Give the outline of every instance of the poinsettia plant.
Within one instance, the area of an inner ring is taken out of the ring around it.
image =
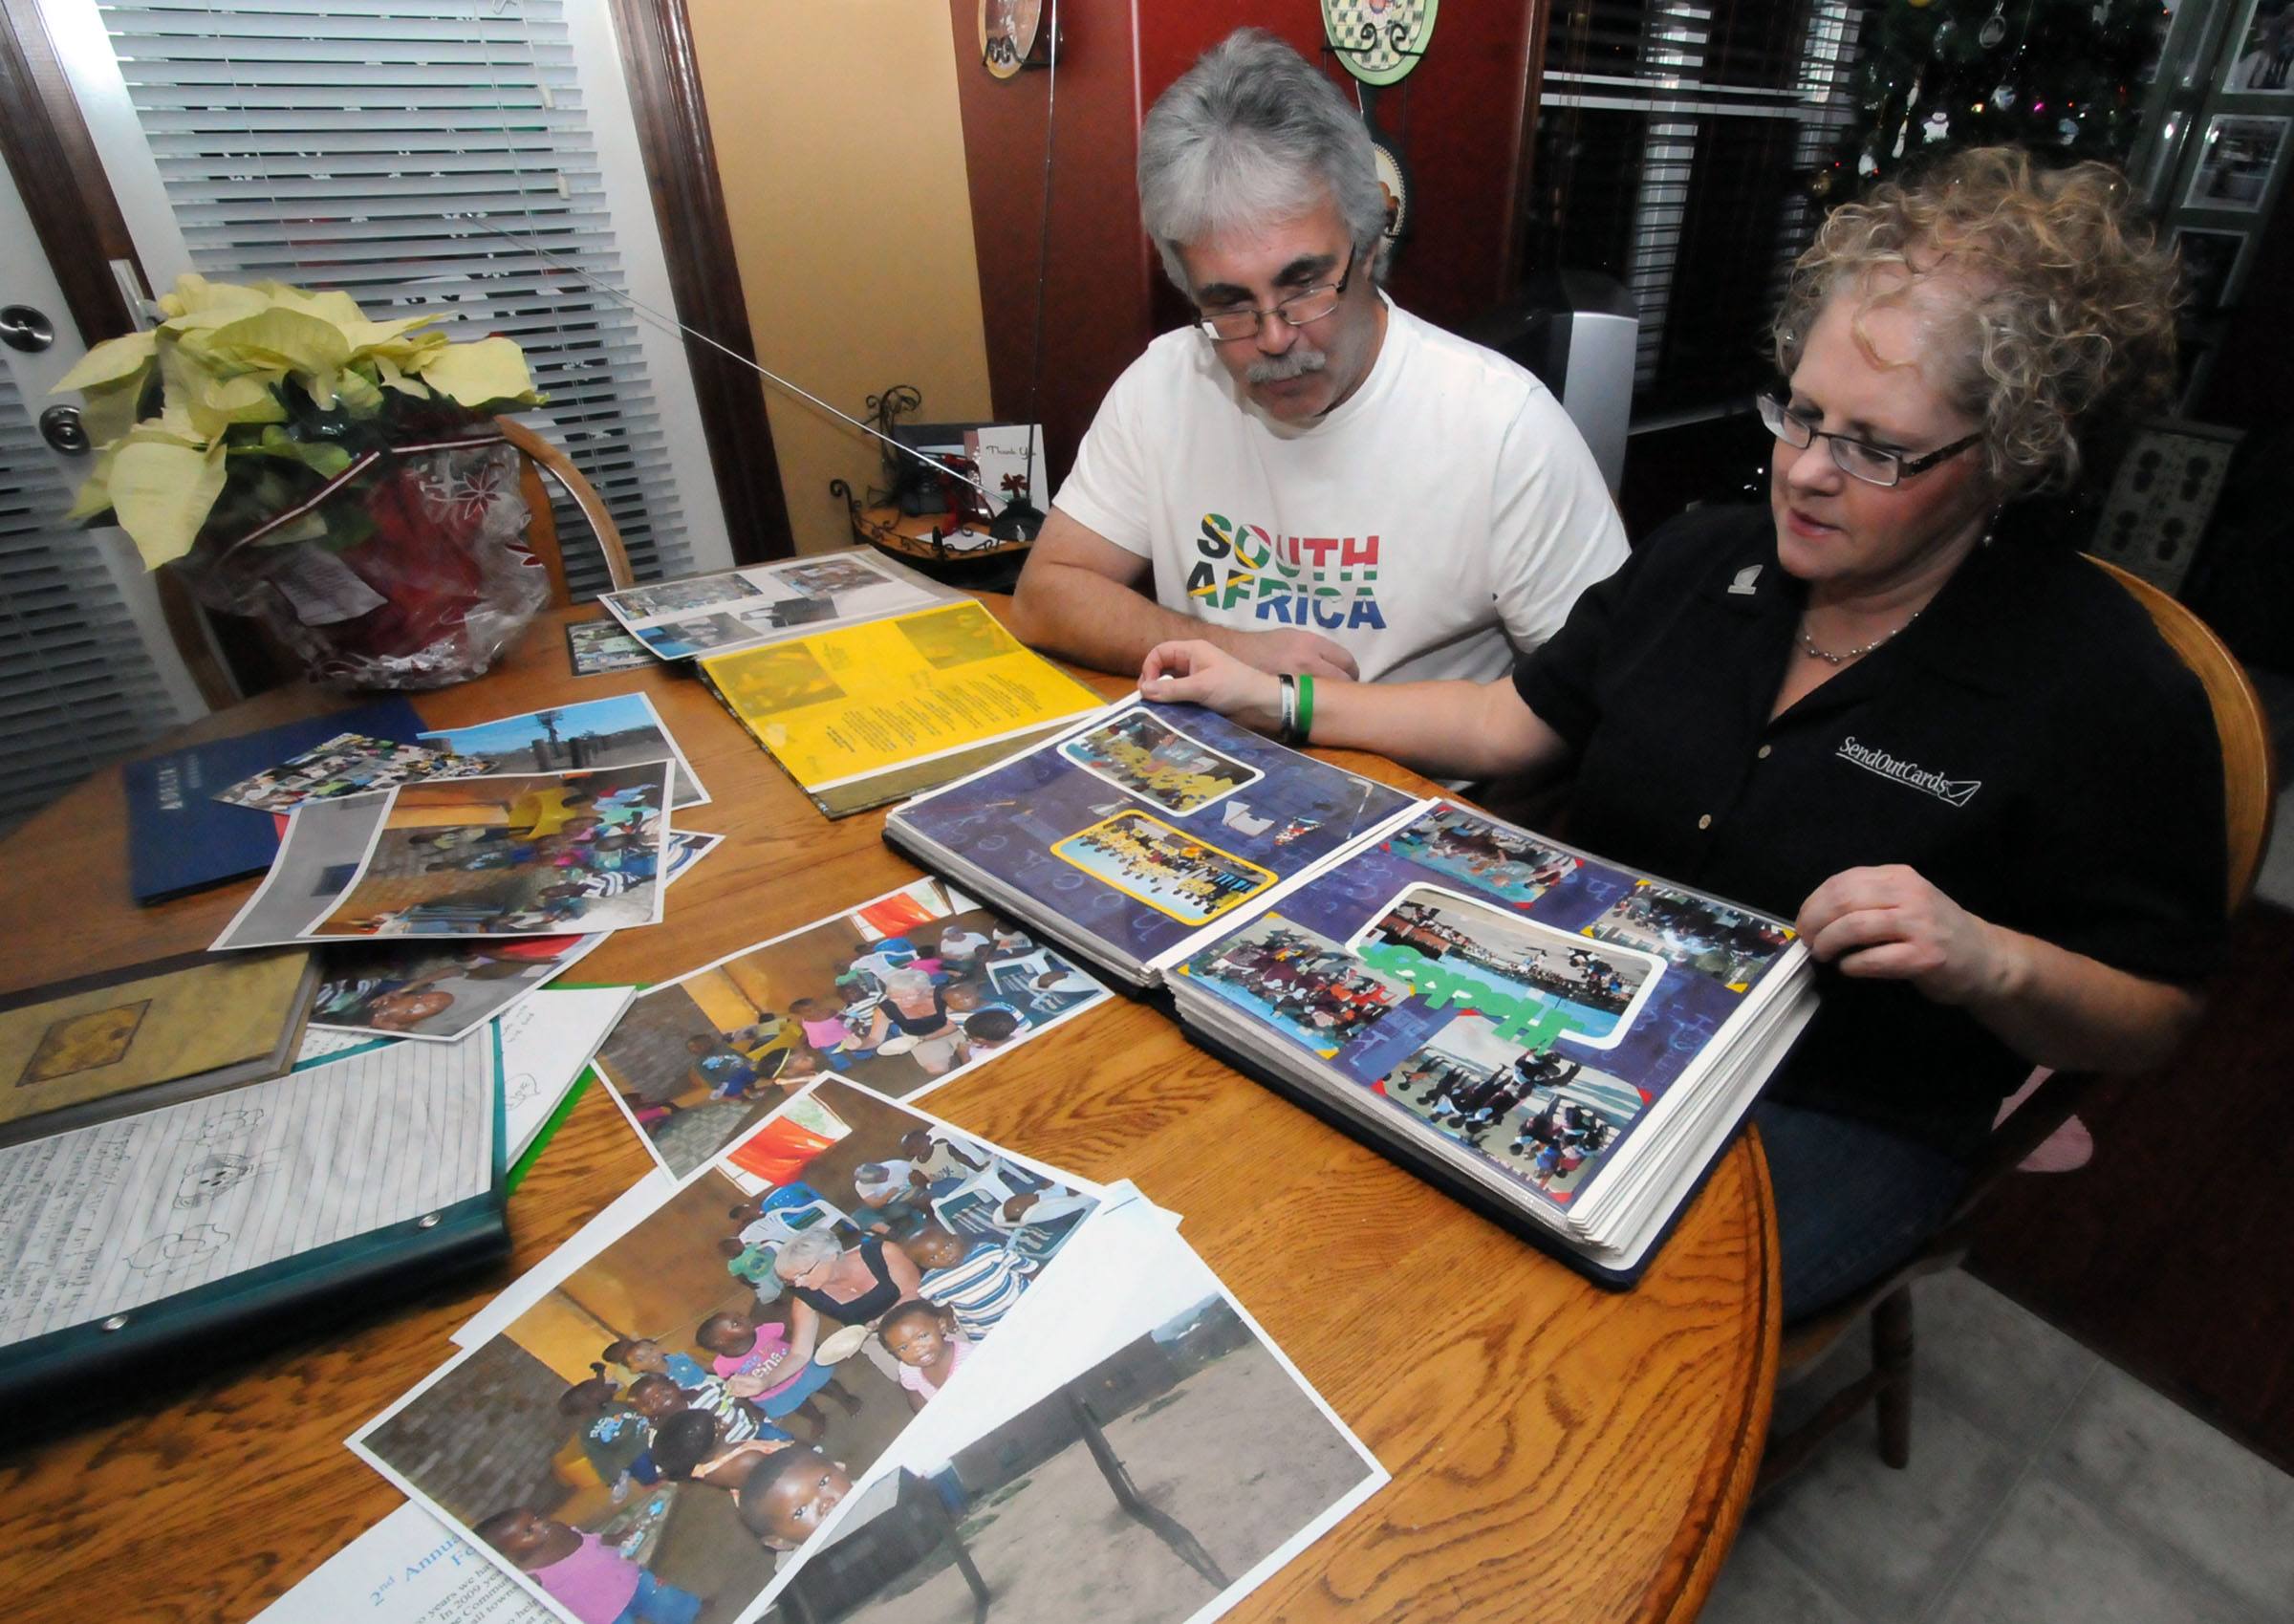
[[[530,372],[517,343],[500,336],[455,342],[437,330],[438,314],[373,321],[342,292],[310,292],[268,281],[243,286],[188,274],[159,302],[166,317],[158,327],[97,344],[55,387],[83,393],[83,422],[97,450],[93,473],[79,492],[70,517],[90,520],[110,511],[151,569],[186,555],[206,532],[226,544],[320,494],[364,453],[451,435],[486,415],[537,403]],[[314,540],[340,550],[361,539],[337,514],[330,525],[277,528],[260,537],[269,546]]]

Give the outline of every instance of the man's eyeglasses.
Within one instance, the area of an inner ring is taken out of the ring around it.
[[[1795,449],[1807,448],[1815,439],[1826,440],[1832,461],[1841,471],[1860,481],[1886,487],[1894,487],[1904,479],[1922,473],[1981,441],[1981,433],[1969,434],[1923,456],[1910,457],[1845,435],[1822,431],[1805,418],[1791,412],[1783,400],[1764,394],[1756,397],[1755,405],[1764,423],[1774,437]]]
[[[1245,306],[1202,312],[1196,325],[1216,342],[1232,342],[1256,336],[1267,315],[1279,315],[1288,326],[1301,327],[1327,317],[1336,310],[1350,283],[1353,267],[1358,256],[1358,248],[1351,248],[1345,267],[1337,282],[1313,285],[1278,301],[1266,310]]]

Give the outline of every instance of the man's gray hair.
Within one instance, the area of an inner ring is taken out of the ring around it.
[[[1161,254],[1166,273],[1183,291],[1192,292],[1177,248],[1229,228],[1291,220],[1318,206],[1323,188],[1340,210],[1353,244],[1367,246],[1373,274],[1387,212],[1366,127],[1331,79],[1284,42],[1262,29],[1243,28],[1228,35],[1158,97],[1142,124],[1137,169],[1143,226]]]

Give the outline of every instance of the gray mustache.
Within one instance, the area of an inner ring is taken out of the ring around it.
[[[1255,385],[1283,381],[1326,369],[1328,362],[1327,353],[1309,349],[1302,344],[1294,344],[1290,350],[1280,356],[1263,358],[1251,364],[1246,374],[1247,380]]]

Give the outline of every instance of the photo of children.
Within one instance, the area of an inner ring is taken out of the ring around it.
[[[1142,1224],[1131,1245],[1105,1245],[1130,1213],[1115,1209],[1079,1242],[1071,1265],[1029,1304],[1020,1343],[998,1343],[978,1357],[963,1409],[923,1412],[856,1489],[846,1490],[821,1548],[791,1573],[780,1599],[788,1615],[833,1624],[1171,1624],[1219,1615],[1385,1481],[1377,1464],[1178,1237]]]
[[[738,1615],[919,1412],[958,1379],[959,1368],[1045,1271],[1097,1199],[868,1092],[828,1082],[790,1105],[747,1144],[677,1192],[359,1433],[352,1447],[426,1506],[475,1537],[563,1615],[588,1623],[633,1617],[721,1624]],[[1006,1228],[963,1233],[935,1218],[936,1204],[991,1174],[1013,1191],[996,1208]],[[1042,1243],[1021,1259],[1017,1239],[1032,1230]]]
[[[1187,816],[1264,776],[1258,769],[1216,751],[1186,736],[1145,708],[1131,708],[1101,726],[1071,738],[1059,747],[1062,756],[1126,793],[1154,802],[1176,816]]]
[[[1533,1019],[1540,1031],[1562,1033],[1590,1048],[1615,1048],[1661,972],[1662,962],[1649,953],[1588,941],[1433,886],[1412,885],[1400,893],[1349,943],[1350,952],[1412,984],[1432,1004],[1457,1003],[1485,1008],[1505,1005]]]
[[[765,715],[847,697],[846,693],[813,653],[800,642],[753,651],[737,661],[721,662],[709,673],[709,680],[725,687],[725,699],[737,714]]]
[[[597,770],[478,777],[399,789],[361,867],[342,883],[331,908],[302,934],[307,938],[586,934],[659,921],[661,868],[672,765],[664,761]],[[292,826],[281,855],[296,838]]]
[[[216,793],[215,799],[259,811],[286,812],[307,799],[336,798],[434,777],[457,777],[491,771],[495,764],[483,756],[458,757],[449,750],[346,732]]]
[[[423,732],[421,738],[459,756],[484,758],[499,773],[539,772],[613,768],[669,759],[677,766],[672,811],[705,804],[710,797],[661,721],[648,695],[627,693],[454,728]]]
[[[662,660],[675,660],[738,643],[754,636],[754,631],[729,614],[718,613],[700,617],[687,617],[633,626],[632,633]]]
[[[1584,932],[1595,940],[1647,951],[1742,993],[1791,943],[1795,933],[1775,921],[1707,898],[1644,879]]]
[[[678,1179],[691,1174],[810,1080],[833,1076],[894,1098],[916,1094],[988,1054],[1033,1036],[1060,1016],[1105,995],[1096,983],[994,915],[931,879],[921,879],[864,905],[744,950],[639,995],[599,1051],[597,1067],[658,1158]]]
[[[308,1020],[312,1027],[435,1041],[452,1041],[497,1015],[565,970],[604,940],[600,934],[434,945],[345,943],[327,946],[320,951],[321,982]]]
[[[685,614],[758,595],[761,590],[738,571],[635,588],[599,596],[608,610],[633,620]]]
[[[651,653],[616,621],[599,620],[572,623],[565,627],[572,673],[577,677],[649,666],[659,663]]]
[[[1409,985],[1370,968],[1340,945],[1284,918],[1279,912],[1268,912],[1241,932],[1181,966],[1181,974],[1219,985],[1230,1000],[1327,1056],[1353,1041],[1412,992]]]
[[[1490,1020],[1467,1013],[1453,1020],[1374,1086],[1388,1100],[1459,1143],[1481,1152],[1564,1205],[1642,1109],[1641,1095],[1632,1086],[1548,1048],[1530,1050],[1498,1037]]]
[[[1572,855],[1541,844],[1455,806],[1444,805],[1395,834],[1391,842],[1394,853],[1424,867],[1468,880],[1514,903],[1531,903],[1581,866],[1581,860]]]
[[[1187,924],[1202,924],[1273,885],[1274,873],[1200,840],[1143,812],[1126,809],[1052,845],[1051,855],[1162,914]]]
[[[908,617],[900,622],[900,631],[925,661],[938,669],[946,670],[1018,650],[1021,645],[979,604],[966,601],[933,614]]]

